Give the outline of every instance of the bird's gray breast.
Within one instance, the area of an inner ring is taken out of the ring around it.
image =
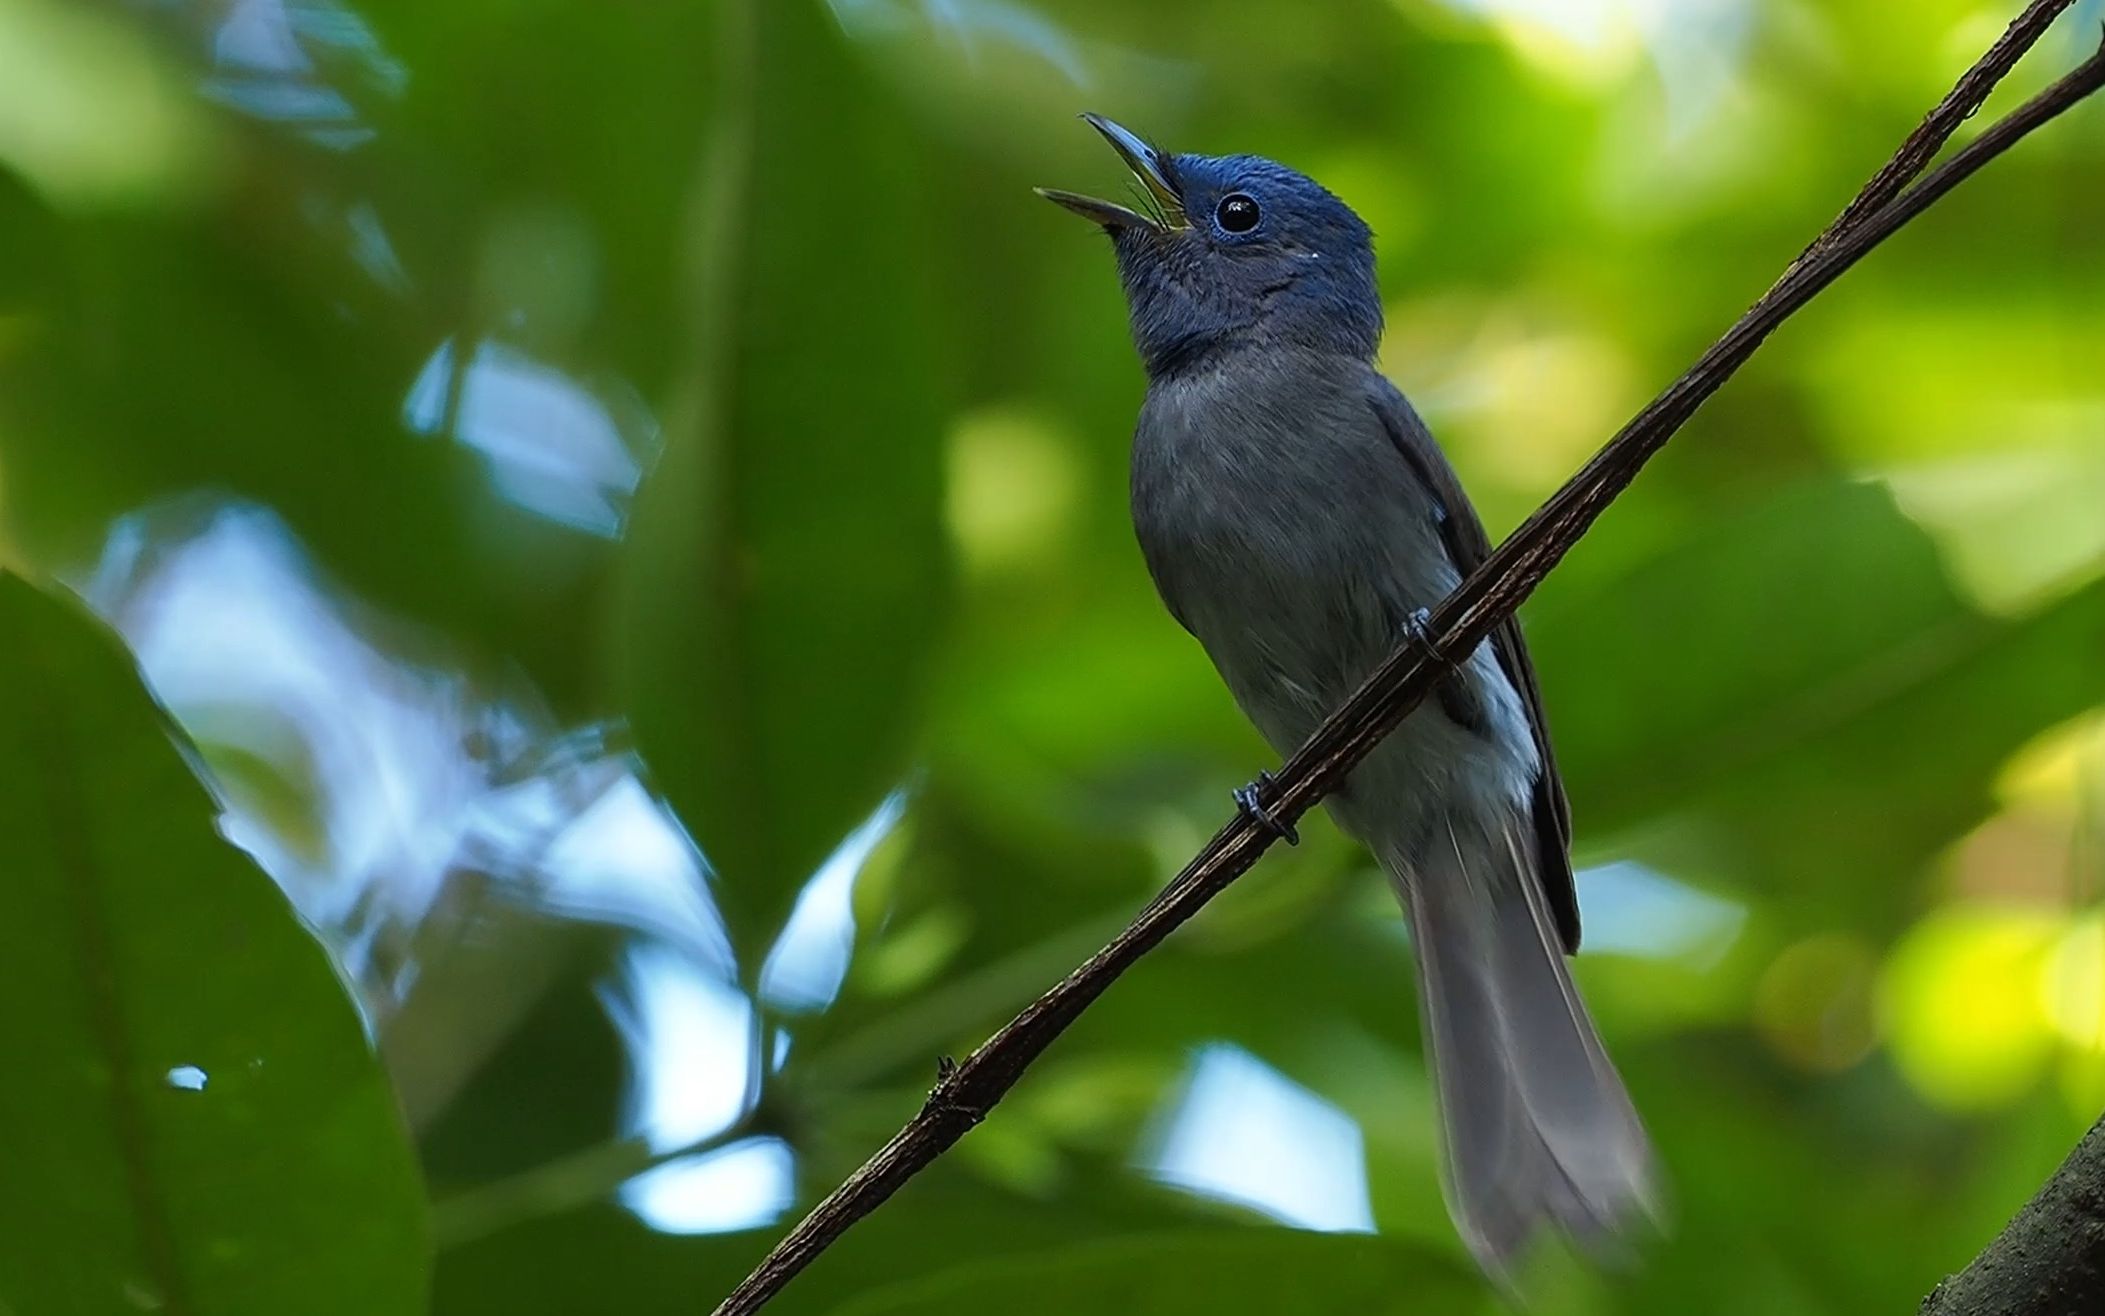
[[[1231,357],[1217,369],[1159,382],[1150,390],[1135,437],[1132,492],[1136,530],[1151,571],[1170,609],[1204,644],[1241,700],[1308,704],[1317,716],[1344,695],[1394,643],[1403,617],[1445,593],[1458,580],[1439,537],[1433,497],[1399,458],[1368,401],[1363,363],[1254,353],[1246,362]],[[1269,735],[1282,711],[1249,709]]]
[[[1288,754],[1397,642],[1410,611],[1436,603],[1460,581],[1441,535],[1436,499],[1398,452],[1370,403],[1371,369],[1357,360],[1255,352],[1206,371],[1154,383],[1136,429],[1132,476],[1133,515],[1143,554],[1166,604],[1206,649],[1244,711],[1279,752]],[[1501,797],[1524,791],[1534,758],[1524,712],[1487,646],[1466,663],[1460,679],[1485,710],[1485,726],[1465,729],[1430,707],[1411,718],[1355,780],[1399,766],[1395,788],[1424,798],[1426,787],[1460,786],[1453,773],[1479,777]]]

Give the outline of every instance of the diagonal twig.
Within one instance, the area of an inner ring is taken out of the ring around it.
[[[1749,357],[1778,325],[1885,238],[2022,137],[2105,85],[2105,52],[2100,52],[1985,132],[1912,188],[1903,189],[2068,0],[2036,0],[1807,252],[1696,363],[1647,406],[1429,615],[1427,628],[1437,652],[1468,653],[1515,610],[1647,461]],[[1032,1063],[1113,981],[1254,864],[1276,835],[1238,813],[1125,929],[954,1068],[946,1065],[926,1103],[908,1124],[807,1215],[715,1310],[714,1316],[750,1316],[843,1233],[978,1124]],[[1287,762],[1275,778],[1266,805],[1288,825],[1321,800],[1434,686],[1445,671],[1413,641],[1393,652]]]
[[[2032,0],[1984,54],[1969,68],[1881,169],[1869,180],[1839,215],[1793,263],[1786,277],[1812,256],[1892,200],[1924,170],[1955,130],[1978,110],[1996,86],[2074,0]]]

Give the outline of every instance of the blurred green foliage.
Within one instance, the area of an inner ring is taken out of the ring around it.
[[[942,254],[922,236],[927,203],[915,185],[917,151],[883,122],[887,107],[824,12],[795,5],[761,5],[727,23],[712,70],[720,112],[693,198],[691,352],[705,364],[669,402],[673,433],[632,525],[615,640],[626,656],[624,702],[657,778],[724,871],[742,874],[719,893],[737,945],[755,965],[814,867],[908,766],[902,751],[942,607],[941,359],[924,270]],[[860,275],[830,284],[823,303],[788,295],[817,251]]]
[[[1267,754],[1151,593],[1125,521],[1125,443],[1142,387],[1105,246],[1029,186],[1108,187],[1117,170],[1074,112],[1105,111],[1178,149],[1271,154],[1329,182],[1376,227],[1390,324],[1383,364],[1428,416],[1496,530],[1512,525],[1766,285],[1998,30],[2013,2],[1368,0],[1288,9],[1096,0],[718,0],[676,5],[0,0],[0,561],[61,585],[0,584],[0,754],[8,757],[0,948],[18,980],[0,1035],[23,1069],[0,1092],[0,1311],[125,1311],[156,1264],[190,1278],[187,1311],[412,1311],[427,1268],[434,1313],[707,1310],[779,1231],[910,1115],[934,1073],[1100,943],[1207,835]],[[1590,946],[1577,969],[1672,1177],[1672,1228],[1622,1271],[1545,1256],[1523,1285],[1546,1313],[1901,1311],[1988,1238],[2105,1102],[2105,230],[2105,110],[2085,106],[1957,192],[1794,319],[1610,513],[1525,611],[1574,805]],[[812,1267],[776,1311],[1498,1309],[1445,1222],[1400,922],[1362,854],[1317,824],[1120,983],[967,1141]],[[228,848],[110,641],[53,596],[71,587],[124,635],[225,815],[334,956],[385,1070],[298,923]],[[125,954],[84,966],[69,853],[87,856]],[[2044,82],[2096,28],[2084,5],[1999,92],[1990,113]],[[420,1192],[381,1078],[398,1093],[425,1181]],[[127,1047],[82,1011],[112,1001]],[[1206,1125],[1211,1091],[1248,1118]]]
[[[0,1276],[10,1310],[370,1313],[416,1309],[427,1282],[424,1197],[396,1104],[333,967],[262,872],[212,832],[209,803],[115,639],[90,616],[0,574],[0,624],[10,640],[0,660],[0,763],[11,786],[0,812],[7,881],[0,889],[0,949],[12,987],[0,1012],[0,1039],[22,1078],[0,1090],[0,1119],[14,1132],[0,1202],[6,1262]]]

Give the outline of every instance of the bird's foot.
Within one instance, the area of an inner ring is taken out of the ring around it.
[[[1233,797],[1242,812],[1262,827],[1290,845],[1297,845],[1299,840],[1296,828],[1278,818],[1260,799],[1260,790],[1272,788],[1275,779],[1270,771],[1261,771],[1255,781],[1234,791]]]
[[[1421,607],[1413,611],[1405,618],[1401,628],[1403,638],[1418,648],[1425,656],[1438,665],[1450,667],[1455,665],[1438,643],[1431,627],[1431,615],[1429,610]]]

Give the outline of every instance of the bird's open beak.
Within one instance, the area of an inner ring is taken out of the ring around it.
[[[1144,191],[1144,201],[1152,213],[1145,214],[1115,203],[1061,190],[1037,188],[1038,194],[1108,229],[1141,228],[1162,232],[1189,227],[1181,199],[1165,156],[1134,133],[1102,116],[1086,112],[1081,117],[1100,133],[1128,167]]]

